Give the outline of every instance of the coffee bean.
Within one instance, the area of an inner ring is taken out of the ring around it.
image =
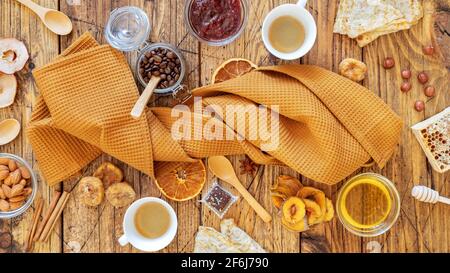
[[[160,66],[160,68],[165,69],[167,67],[167,63],[166,62],[162,62]]]
[[[164,80],[167,78],[167,75],[165,74],[161,74],[160,77],[163,81]]]
[[[161,63],[162,62],[162,58],[159,56],[157,55],[153,57],[155,62],[157,63]]]
[[[172,80],[170,81],[169,82],[169,86],[172,86],[176,83],[174,82],[176,81]]]
[[[147,77],[150,78],[152,77],[152,73],[150,72],[148,72]]]
[[[167,67],[167,69],[166,67],[164,72],[167,74],[170,74],[172,72],[170,68]]]
[[[160,76],[161,73],[159,71],[155,71],[151,74],[154,76]]]
[[[181,61],[177,58],[175,61],[176,64],[181,64]]]
[[[174,59],[176,56],[176,54],[170,51],[170,52],[167,53],[166,56],[171,59]]]

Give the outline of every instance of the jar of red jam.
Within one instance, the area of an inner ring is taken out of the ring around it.
[[[187,0],[185,6],[185,20],[191,34],[201,41],[213,46],[221,46],[229,44],[239,37],[247,25],[248,17],[248,5],[246,0]]]

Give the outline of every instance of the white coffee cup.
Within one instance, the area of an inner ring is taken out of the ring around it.
[[[130,244],[137,249],[147,252],[155,252],[161,250],[165,248],[172,242],[176,235],[177,231],[178,223],[176,214],[173,208],[168,203],[163,200],[156,198],[149,197],[138,200],[131,205],[128,209],[126,213],[123,221],[123,225],[124,235],[118,240],[121,246],[125,246]],[[140,234],[137,230],[135,226],[135,221],[134,221],[137,210],[143,205],[148,203],[157,203],[162,205],[166,208],[169,213],[170,217],[170,226],[166,233],[159,238],[151,239],[145,237]]]
[[[277,7],[270,12],[266,17],[263,24],[262,31],[262,36],[264,44],[268,51],[273,55],[281,59],[286,60],[293,60],[301,58],[305,55],[311,50],[315,43],[317,36],[317,26],[315,21],[312,15],[305,9],[307,0],[301,0],[296,4],[285,4]],[[305,30],[305,40],[301,47],[295,51],[291,53],[287,53],[281,52],[275,49],[272,45],[269,38],[269,31],[272,24],[275,20],[283,16],[291,16],[295,18],[304,26]]]

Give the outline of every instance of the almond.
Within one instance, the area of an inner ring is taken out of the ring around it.
[[[6,199],[6,197],[5,193],[4,193],[2,188],[0,188],[0,199]]]
[[[8,199],[9,202],[11,203],[15,203],[24,201],[27,198],[23,195],[19,195]]]
[[[0,165],[8,166],[9,162],[9,159],[7,158],[0,158]]]
[[[25,189],[24,187],[23,194],[24,196],[28,196],[32,194],[33,190],[31,187],[26,187]]]
[[[10,206],[9,202],[8,202],[5,200],[0,200],[0,211],[4,212],[8,212],[10,210]]]
[[[14,185],[18,184],[21,180],[22,179],[21,172],[19,169],[16,169],[16,170],[10,173],[11,184]]]
[[[24,202],[22,201],[18,202],[12,202],[8,203],[10,204],[10,210],[16,210],[23,206]]]
[[[10,171],[12,172],[16,170],[18,167],[17,168],[17,164],[14,160],[10,159],[12,160],[9,160],[8,166]]]
[[[26,187],[27,183],[28,182],[24,179],[23,179],[18,183],[21,185],[25,187]]]
[[[22,166],[19,168],[21,173],[22,178],[29,179],[31,178],[31,175],[29,171],[25,166]]]
[[[2,187],[3,192],[7,198],[13,197],[11,195],[11,188],[5,184],[4,184],[0,187]]]
[[[16,185],[14,185],[11,190],[10,196],[9,198],[15,197],[21,194],[22,194],[24,187],[22,185],[18,184]]]
[[[8,186],[12,186],[11,177],[11,175],[7,175],[9,176],[3,181],[4,184]]]
[[[9,168],[7,166],[1,165],[0,166],[0,181],[6,179],[9,175]]]

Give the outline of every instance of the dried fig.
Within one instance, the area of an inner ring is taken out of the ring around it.
[[[101,180],[95,177],[86,177],[82,179],[81,180],[79,184],[79,190],[78,190],[80,197],[81,202],[86,205],[89,206],[95,207],[101,204],[104,198],[105,193],[103,184]]]
[[[309,228],[307,221],[305,218],[300,221],[297,223],[291,223],[285,219],[283,217],[282,222],[282,224],[289,230],[295,232],[303,232],[308,230]]]
[[[109,162],[107,162],[103,164],[95,171],[94,176],[95,177],[99,178],[103,182],[104,186],[106,189],[112,185],[112,184],[119,183],[123,181],[123,172],[116,166]]]
[[[10,203],[5,200],[0,200],[0,211],[4,212],[8,212],[10,209]]]
[[[109,202],[116,208],[119,208],[124,207],[130,204],[135,200],[136,196],[136,194],[132,187],[127,183],[123,182],[124,183],[117,183],[109,187],[106,192],[106,197]]]
[[[305,205],[303,201],[299,198],[295,197],[290,197],[290,198],[286,200],[282,207],[282,215],[285,220],[290,223],[297,223],[301,221],[305,216],[306,214]]]
[[[355,59],[349,58],[347,58],[342,61],[339,66],[339,70],[341,75],[353,81],[358,82],[359,82],[365,79],[365,75],[367,72],[367,65],[364,63]]]

